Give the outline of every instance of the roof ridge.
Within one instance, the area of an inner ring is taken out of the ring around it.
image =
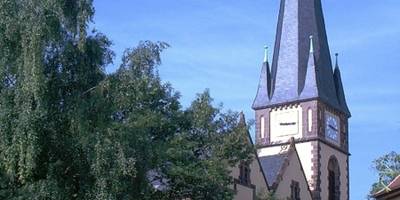
[[[391,181],[393,182],[388,183],[390,184],[387,186],[393,190],[399,188],[400,188],[400,175],[399,175],[393,180]],[[394,186],[393,187],[395,188],[391,188],[392,186],[393,184]],[[394,184],[398,184],[396,185]]]

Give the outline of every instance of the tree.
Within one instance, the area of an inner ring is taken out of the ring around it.
[[[229,176],[230,172],[229,169],[235,166],[241,161],[251,160],[254,151],[253,146],[249,143],[247,134],[248,128],[245,124],[240,122],[238,113],[230,112],[222,112],[221,108],[217,108],[212,105],[213,101],[207,89],[204,93],[198,94],[196,99],[185,112],[187,126],[173,138],[166,152],[166,159],[161,169],[160,173],[166,182],[166,189],[157,194],[160,199],[191,199],[195,200],[199,199],[232,199],[234,192],[230,186],[233,184],[233,179]]]
[[[385,155],[377,159],[373,162],[373,166],[374,170],[378,173],[379,180],[375,183],[372,186],[370,193],[370,195],[372,195],[381,190],[386,188],[391,181],[395,178],[400,175],[400,155],[395,152],[391,152],[391,153]]]
[[[122,64],[117,72],[108,76],[91,94],[97,103],[83,106],[88,109],[82,111],[93,118],[81,119],[89,130],[94,127],[89,123],[102,124],[95,137],[91,136],[86,141],[95,141],[93,157],[89,157],[93,174],[95,178],[94,193],[94,198],[99,199],[149,199],[153,190],[147,176],[150,171],[158,168],[164,159],[163,153],[169,140],[177,133],[183,120],[183,113],[180,109],[179,94],[175,92],[170,85],[161,83],[156,67],[161,63],[160,52],[169,46],[165,43],[142,42],[135,48],[129,49],[125,52]]]
[[[46,0],[42,1],[26,0],[19,1],[1,0],[0,5],[0,134],[0,199],[69,199],[84,198],[86,188],[90,186],[90,181],[84,149],[77,142],[80,134],[69,129],[74,122],[73,111],[79,106],[82,95],[85,91],[96,85],[105,77],[104,68],[111,61],[112,53],[109,49],[110,43],[105,36],[97,33],[87,35],[87,25],[94,13],[91,1],[85,0]]]
[[[224,112],[212,105],[212,99],[208,91],[199,95],[189,108],[182,109],[178,94],[170,84],[162,82],[157,70],[161,63],[160,55],[169,45],[163,42],[140,42],[138,46],[125,51],[121,65],[115,73],[105,74],[105,67],[112,62],[114,54],[110,49],[111,41],[104,35],[96,31],[88,32],[87,27],[95,12],[91,0],[19,0],[0,0],[0,199],[38,199],[96,199],[100,200],[125,199],[232,199],[233,192],[230,188],[229,168],[237,165],[240,160],[252,160],[253,147],[246,141],[248,128],[245,123],[239,121],[238,114],[232,111]]]

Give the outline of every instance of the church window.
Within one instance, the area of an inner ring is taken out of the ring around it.
[[[311,132],[312,130],[312,120],[313,122],[312,117],[312,110],[310,107],[308,110],[308,132]]]
[[[265,120],[264,116],[261,116],[260,121],[260,126],[261,138],[265,138]]]
[[[248,163],[242,162],[239,167],[240,168],[240,172],[239,179],[240,184],[245,185],[247,186],[251,184],[250,174],[251,170],[250,172],[250,167]]]
[[[292,180],[291,187],[291,198],[289,199],[294,200],[300,200],[300,191],[299,182],[293,181]]]
[[[328,200],[339,200],[340,198],[340,171],[337,159],[336,159],[333,155],[329,161],[328,168],[328,196],[329,194]]]
[[[346,123],[342,123],[344,124],[340,127],[342,127],[342,132],[346,133],[347,130],[346,129],[347,124]]]

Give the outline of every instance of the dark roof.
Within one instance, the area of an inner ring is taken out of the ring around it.
[[[318,98],[330,105],[346,113],[346,109],[340,105],[336,91],[333,74],[331,57],[327,39],[323,14],[322,9],[321,0],[307,0],[295,1],[281,0],[281,6],[279,16],[272,66],[270,77],[271,82],[269,87],[270,91],[264,89],[260,91],[266,94],[257,93],[257,97],[269,97],[267,102],[262,98],[256,98],[253,108],[259,108],[268,107],[288,102],[306,100],[310,98]],[[308,69],[310,55],[309,51],[310,47],[309,37],[314,36],[314,51],[313,55],[315,64],[315,70]],[[315,72],[315,81],[308,80],[309,76],[308,72]],[[302,92],[309,92],[310,90],[305,88],[311,88],[315,87],[312,92],[305,95],[301,95]],[[264,78],[262,74],[260,81],[260,82]],[[261,85],[258,89],[265,87]]]
[[[289,160],[291,155],[294,154],[300,165],[300,169],[303,176],[305,182],[308,182],[304,173],[304,170],[295,146],[295,139],[291,137],[290,141],[290,145],[287,151],[282,152],[278,154],[268,156],[260,157],[259,160],[260,161],[263,173],[267,179],[268,186],[273,190],[276,190],[280,183],[286,170],[287,170],[287,166],[289,166],[291,161]],[[311,198],[312,195],[307,183],[307,188]]]
[[[278,182],[277,181],[277,178],[283,166],[288,155],[287,151],[286,153],[273,155],[269,156],[261,157],[259,158],[262,168],[263,171],[267,179],[267,181],[269,185],[269,187],[272,187],[274,183]]]
[[[307,66],[307,70],[305,79],[305,83],[304,87],[301,92],[300,95],[301,98],[308,99],[318,96],[318,92],[317,77],[317,72],[315,64],[315,56],[313,46],[313,36],[310,36],[310,51]]]
[[[256,97],[253,103],[252,108],[255,109],[260,108],[269,103],[269,92],[271,87],[270,84],[271,81],[270,76],[270,71],[269,64],[266,60],[266,62],[264,62],[262,66],[261,73],[260,77],[259,84]]]
[[[334,78],[336,90],[338,97],[339,103],[344,112],[349,116],[351,116],[351,114],[349,108],[348,108],[346,100],[345,95],[341,78],[341,75],[338,63],[336,60],[336,66],[334,72]]]

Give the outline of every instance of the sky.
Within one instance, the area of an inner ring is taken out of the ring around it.
[[[162,55],[163,64],[158,70],[164,82],[170,82],[176,90],[180,92],[182,105],[187,107],[197,94],[209,88],[216,104],[223,103],[225,109],[245,112],[247,119],[255,118],[251,105],[256,93],[263,55],[263,45],[274,46],[277,17],[279,9],[279,0],[128,0],[94,0],[96,12],[92,27],[105,34],[113,41],[113,49],[116,54],[115,62],[106,69],[112,73],[119,65],[124,49],[136,46],[140,40],[163,41],[172,45]],[[351,199],[365,199],[371,185],[377,178],[372,168],[372,161],[378,157],[391,151],[400,152],[400,88],[400,0],[322,0],[331,52],[340,54],[339,62],[348,104],[352,114],[349,124],[350,150],[350,181]]]

